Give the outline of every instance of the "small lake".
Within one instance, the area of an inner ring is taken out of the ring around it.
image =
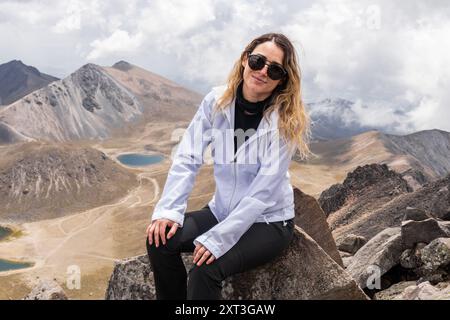
[[[0,272],[3,271],[13,270],[25,268],[33,266],[33,263],[23,262],[18,262],[1,259],[0,260]],[[0,226],[0,241],[6,238],[13,233],[13,232],[14,231],[9,228],[3,227]]]
[[[129,166],[144,166],[154,164],[160,162],[164,159],[164,156],[160,155],[148,155],[135,153],[131,153],[129,154],[123,154],[118,156],[117,158],[121,163],[126,165]]]
[[[23,262],[17,262],[6,260],[0,259],[0,272],[4,271],[15,270],[19,269],[26,268],[33,266],[33,263]]]
[[[0,226],[0,241],[4,239],[14,232],[10,229],[5,227],[4,227]]]

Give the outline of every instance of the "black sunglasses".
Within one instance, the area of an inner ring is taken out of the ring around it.
[[[279,64],[273,62],[269,64],[267,62],[267,58],[264,56],[260,54],[249,54],[248,57],[248,63],[249,67],[253,70],[259,70],[263,69],[265,65],[268,65],[268,68],[267,73],[270,79],[275,80],[279,80],[286,76],[287,74],[286,70]]]

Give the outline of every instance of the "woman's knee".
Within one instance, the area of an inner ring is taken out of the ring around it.
[[[214,264],[214,261],[212,264],[208,264],[204,263],[200,266],[198,266],[194,264],[190,270],[189,271],[189,276],[192,281],[197,281],[201,279],[205,279],[212,280],[216,282],[220,282],[225,279],[224,278],[224,277],[218,266]]]
[[[166,244],[163,244],[161,238],[157,247],[154,240],[153,239],[152,244],[149,243],[149,239],[147,235],[146,241],[146,245],[147,251],[149,254],[153,252],[163,252],[174,253],[179,251],[180,245],[178,237],[173,236],[169,239],[166,238]]]

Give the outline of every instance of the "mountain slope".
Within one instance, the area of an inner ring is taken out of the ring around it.
[[[19,99],[36,90],[46,86],[52,82],[58,80],[58,78],[39,72],[36,68],[24,64],[19,60],[13,60],[0,66],[0,105],[7,105]]]
[[[385,164],[402,175],[414,190],[418,188],[426,182],[431,181],[450,173],[450,133],[439,130],[427,130],[403,136],[390,135],[375,131],[371,131],[348,138],[343,138],[330,141],[316,142],[311,144],[311,149],[318,156],[308,161],[309,165],[327,165],[332,170],[338,169],[342,171],[349,172],[360,166],[372,163]]]
[[[107,203],[126,193],[128,188],[137,185],[137,180],[134,174],[128,171],[101,152],[92,148],[66,144],[43,144],[34,142],[8,146],[3,148],[0,163],[0,220],[21,221],[31,221],[54,218],[70,213],[80,211]]]
[[[190,121],[201,100],[201,96],[193,92],[183,88],[170,81],[122,61],[111,68],[105,68],[92,64],[85,65],[65,79],[54,82],[48,86],[32,93],[12,104],[0,110],[0,126],[3,122],[3,131],[10,130],[2,136],[11,136],[22,135],[31,139],[54,141],[67,141],[83,139],[103,139],[108,138],[116,134],[123,136],[126,130],[138,131],[140,124],[145,124],[150,121]]]

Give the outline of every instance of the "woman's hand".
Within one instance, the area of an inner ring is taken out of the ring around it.
[[[197,262],[197,266],[201,266],[203,262],[207,259],[206,264],[208,264],[212,263],[215,259],[214,255],[212,255],[210,251],[206,249],[207,248],[200,244],[197,244],[195,248],[193,255],[194,259],[193,258],[193,263],[196,264]]]
[[[173,221],[168,219],[162,218],[163,219],[158,219],[151,222],[147,228],[146,233],[148,234],[149,244],[152,245],[154,239],[156,247],[159,247],[160,239],[161,237],[162,244],[165,245],[166,243],[166,238],[165,231],[167,226],[171,227],[167,235],[167,239],[170,239],[176,232],[179,224]]]

